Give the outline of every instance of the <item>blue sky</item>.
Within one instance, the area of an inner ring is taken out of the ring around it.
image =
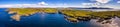
[[[60,6],[58,5],[62,6],[63,4],[63,7],[65,3],[67,6],[80,6],[84,4],[82,3],[91,4],[89,5],[94,4],[96,4],[94,3],[99,2],[101,5],[101,3],[107,5],[116,5],[116,6],[120,5],[120,3],[116,3],[119,1],[120,1],[120,0],[110,0],[109,2],[105,3],[98,0],[0,0],[0,6],[3,5],[16,4],[37,4],[43,2],[46,4],[49,4],[46,6]],[[106,0],[104,1],[109,1],[107,0]]]
[[[33,4],[38,3],[42,1],[43,1],[49,4],[55,4],[64,3],[72,5],[74,4],[75,5],[83,3],[94,3],[96,1],[86,0],[0,0],[0,4]],[[116,2],[120,0],[112,0],[108,3],[112,4],[113,3],[118,3]]]
[[[49,4],[57,4],[61,3],[72,4],[77,4],[75,5],[85,2],[91,2],[88,0],[0,0],[0,4],[25,4],[25,3],[29,4],[27,3],[31,4],[38,3],[42,1],[43,1]]]

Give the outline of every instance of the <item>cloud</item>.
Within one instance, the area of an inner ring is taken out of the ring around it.
[[[40,6],[42,5],[32,4],[8,4],[4,5],[0,5],[0,8],[14,8],[25,7],[32,7],[36,6]]]
[[[120,9],[119,7],[120,7],[119,5],[114,5],[106,4],[106,5],[99,3],[82,3],[82,6],[85,7],[103,7],[116,9]]]
[[[92,6],[97,7],[101,5],[100,3],[82,3],[83,6]]]
[[[41,7],[49,7],[53,8],[58,7],[80,7],[78,6],[69,6],[71,5],[67,6],[69,5],[65,3],[53,4],[46,4],[48,3],[41,1],[43,2],[40,2],[36,4],[8,4],[0,5],[0,8],[23,8],[30,7],[34,8]]]
[[[94,4],[92,3],[82,3],[82,5],[87,6]]]
[[[114,8],[115,9],[120,9],[119,7],[120,7],[119,5],[105,5],[104,7]]]
[[[117,3],[120,3],[120,1],[117,1]]]
[[[43,1],[37,4],[41,5],[49,5]]]
[[[40,2],[36,4],[8,4],[0,5],[0,8],[14,8],[25,7],[23,8],[28,7],[43,7],[49,4],[46,4],[48,3],[41,1],[43,2]]]
[[[89,0],[92,1],[96,1],[100,3],[107,3],[112,0]]]
[[[50,5],[45,5],[33,4],[8,4],[6,5],[0,5],[0,8],[25,8],[30,7],[34,8],[41,7],[48,7],[53,8],[58,7],[80,7],[78,6],[67,6],[66,4],[56,5],[58,6],[54,5],[56,6]],[[63,6],[63,5],[64,5],[65,6]]]
[[[53,8],[58,7],[79,7],[83,8],[92,7],[107,7],[119,9],[118,8],[120,9],[119,7],[120,7],[120,6],[113,6],[107,5],[108,6],[104,5],[106,6],[101,6],[100,3],[82,3],[82,5],[71,5],[64,3],[55,4],[51,5],[52,4],[48,4],[45,2],[40,2],[36,4],[8,4],[0,5],[0,8],[23,8],[30,7],[34,8],[41,7],[49,7]]]

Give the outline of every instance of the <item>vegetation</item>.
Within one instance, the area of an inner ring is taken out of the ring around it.
[[[85,10],[70,10],[72,9],[68,10],[69,9],[65,10],[61,10],[61,13],[67,16],[69,17],[67,18],[74,18],[80,21],[89,21],[91,19],[101,19],[97,21],[99,22],[100,20],[101,22],[105,20],[109,20],[109,19],[117,17],[115,16],[120,17],[120,11],[103,11],[97,12]],[[69,21],[73,22],[70,20],[69,20]],[[108,22],[110,21],[105,21]]]
[[[9,13],[13,13],[11,14],[15,13],[15,16],[11,17],[14,19],[19,21],[20,19],[21,18],[17,18],[17,17],[25,15],[26,16],[28,16],[34,14],[38,12],[50,13],[54,13],[59,12],[64,15],[68,17],[64,17],[69,21],[72,22],[85,21],[90,21],[90,19],[100,19],[96,22],[103,22],[104,20],[108,20],[117,16],[118,17],[120,17],[120,11],[103,11],[97,12],[86,10],[81,10],[69,9],[67,8],[59,10],[55,8],[10,8],[7,10]],[[110,21],[106,21],[105,23],[112,22]]]
[[[78,22],[80,21],[75,18],[67,18],[67,20],[74,23]]]
[[[46,13],[54,13],[58,12],[58,10],[54,8],[45,8],[42,10]]]
[[[10,8],[6,11],[17,13],[15,14],[24,15],[31,15],[36,13],[39,12],[52,13],[56,13],[57,11],[57,9],[53,8]]]
[[[11,14],[15,13],[15,15],[11,16],[11,18],[17,21],[21,20],[20,19],[20,16],[27,16],[32,15],[38,12],[45,13],[56,13],[57,11],[57,9],[53,8],[9,8],[7,11]],[[16,15],[17,15],[17,16],[16,17]]]
[[[84,17],[89,16],[90,12],[91,13],[93,12],[82,10],[61,10],[61,14],[62,13],[68,16],[77,17]]]
[[[33,9],[29,8],[31,9],[25,8],[11,8],[6,11],[17,13],[15,14],[24,15],[30,15],[40,11],[41,10],[35,9]]]
[[[120,11],[107,11],[103,12],[95,12],[90,15],[92,15],[96,17],[105,18],[113,17],[117,16],[120,17]]]

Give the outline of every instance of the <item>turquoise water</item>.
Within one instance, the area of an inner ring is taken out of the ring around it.
[[[9,17],[13,14],[8,14],[8,12],[4,11],[8,9],[6,8],[0,8],[0,27],[98,27],[94,25],[92,25],[89,21],[85,21],[77,23],[71,23],[65,20],[64,16],[63,15],[58,13],[54,14],[46,14],[48,13],[45,14],[37,13],[30,16],[21,16],[21,20],[19,21],[11,20],[13,19]]]

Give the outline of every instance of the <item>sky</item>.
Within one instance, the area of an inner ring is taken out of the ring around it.
[[[47,7],[45,6],[50,7],[93,7],[91,6],[96,7],[100,7],[98,6],[107,7],[111,7],[109,6],[116,7],[116,5],[118,9],[120,6],[120,0],[0,0],[0,7]]]

